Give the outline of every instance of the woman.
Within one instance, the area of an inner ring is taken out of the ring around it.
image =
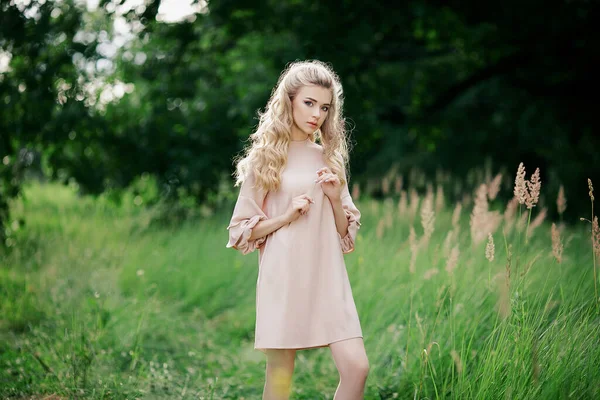
[[[236,186],[242,184],[229,226],[229,241],[227,245],[247,254],[259,248],[259,269],[257,282],[255,348],[267,354],[267,365],[263,399],[288,399],[296,350],[329,346],[340,375],[340,381],[334,400],[362,399],[369,366],[363,342],[363,336],[342,254],[353,251],[361,216],[349,193],[345,170],[348,163],[348,152],[345,122],[342,116],[343,94],[339,78],[329,66],[319,61],[292,62],[282,73],[264,112],[260,114],[260,122],[243,157],[237,160]]]

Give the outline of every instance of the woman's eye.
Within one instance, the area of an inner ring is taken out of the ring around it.
[[[305,101],[304,103],[309,106],[312,106],[312,102],[310,101]]]
[[[325,107],[327,106],[323,107],[322,106],[323,111],[327,112],[329,108],[330,107]]]

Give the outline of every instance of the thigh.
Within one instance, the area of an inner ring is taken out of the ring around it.
[[[363,338],[353,338],[332,343],[329,346],[337,368],[340,374],[350,373],[351,374],[357,369],[365,370],[369,368],[368,358],[365,350]]]
[[[296,351],[295,349],[266,349],[267,361],[267,367],[274,367],[293,368],[295,359]]]

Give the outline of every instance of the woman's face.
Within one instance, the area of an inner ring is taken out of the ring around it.
[[[292,102],[293,119],[295,127],[304,133],[309,134],[313,133],[320,128],[327,117],[332,99],[332,94],[330,90],[319,86],[311,86],[302,86]]]

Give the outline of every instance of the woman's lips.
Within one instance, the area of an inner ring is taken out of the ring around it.
[[[317,124],[316,123],[308,122],[308,124],[315,128],[317,127]]]

